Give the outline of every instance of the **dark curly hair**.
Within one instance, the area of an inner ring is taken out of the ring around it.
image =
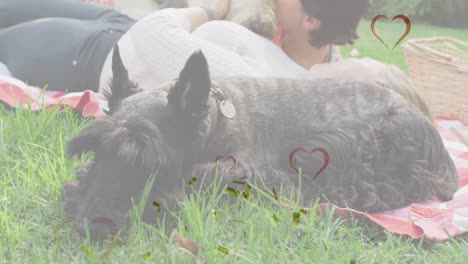
[[[355,40],[359,38],[357,31],[357,27],[360,20],[367,12],[370,6],[370,0],[301,0],[302,5],[305,13],[318,19],[321,23],[321,28],[310,33],[310,44],[316,47],[321,47],[330,44],[338,45],[353,44]]]

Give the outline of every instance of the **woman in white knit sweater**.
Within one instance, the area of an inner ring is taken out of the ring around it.
[[[37,35],[29,41],[30,48],[38,44],[47,45],[50,38],[50,45],[46,46],[49,56],[39,56],[41,60],[35,60],[32,51],[26,52],[30,57],[21,64],[22,45],[0,45],[0,59],[8,68],[12,75],[34,85],[48,84],[49,89],[76,91],[88,89],[101,92],[107,90],[111,72],[111,61],[112,47],[118,41],[123,61],[129,71],[131,78],[139,83],[140,88],[146,89],[158,86],[177,77],[185,62],[192,52],[201,48],[207,58],[213,76],[232,76],[237,75],[283,77],[300,77],[307,73],[311,66],[336,59],[330,46],[350,43],[357,38],[356,30],[357,24],[368,8],[369,0],[275,0],[278,24],[285,32],[281,47],[239,25],[222,20],[226,15],[231,0],[207,0],[204,7],[193,7],[181,9],[165,9],[154,13],[137,22],[131,19],[124,19],[121,14],[108,16],[116,11],[101,11],[93,18],[83,19],[83,28],[104,24],[99,28],[100,34],[88,34],[86,41],[81,41],[82,46],[75,47],[69,52],[77,57],[59,61],[59,65],[54,65],[54,52],[57,45],[62,50],[65,29],[61,30],[60,41],[50,31],[39,27],[52,22],[39,18],[69,16],[53,13],[47,4],[58,0],[5,0],[7,4],[0,5],[0,29],[0,43],[5,39],[20,38],[27,43],[28,31],[49,32],[40,42]],[[16,6],[29,1],[29,6],[23,6],[38,13],[12,25],[4,15],[13,13]],[[62,13],[67,1],[75,5],[74,10],[78,10],[77,5],[93,5],[85,3],[78,4],[75,0],[61,0]],[[74,33],[81,27],[72,27],[69,33]],[[40,72],[29,79],[31,71]],[[115,19],[120,23],[116,28],[112,23]],[[80,20],[78,15],[73,14],[72,20]],[[57,18],[53,22],[59,25],[62,18]],[[61,88],[54,79],[61,79]],[[68,69],[64,74],[60,73],[61,68]],[[106,35],[105,41],[101,41],[101,35]],[[107,15],[107,19],[103,22],[101,18]],[[44,58],[50,58],[49,64]],[[46,10],[40,15],[39,10]],[[80,21],[73,21],[76,25]]]

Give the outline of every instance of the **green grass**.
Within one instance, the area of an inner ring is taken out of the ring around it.
[[[392,23],[378,21],[375,25],[376,32],[390,48],[385,47],[371,32],[371,21],[362,21],[359,26],[358,32],[359,32],[360,39],[356,41],[355,45],[350,45],[340,48],[344,57],[351,57],[350,53],[353,48],[359,49],[359,57],[370,57],[385,63],[393,64],[399,67],[403,70],[407,72],[408,70],[402,46],[401,45],[411,38],[423,38],[443,36],[456,38],[468,42],[468,30],[444,28],[434,26],[427,24],[413,24],[411,31],[402,43],[393,49],[392,48],[405,31],[405,24],[400,20],[396,20]]]
[[[48,111],[32,112],[22,109],[12,110],[0,107],[0,263],[182,263],[192,263],[192,255],[175,243],[175,230],[182,235],[197,242],[200,248],[201,263],[354,263],[434,263],[466,263],[468,259],[468,240],[465,235],[442,243],[431,243],[420,240],[413,240],[384,232],[377,228],[358,221],[333,218],[329,214],[318,215],[313,212],[307,215],[300,214],[300,223],[294,226],[293,211],[274,204],[270,195],[255,193],[247,199],[238,199],[234,205],[227,204],[218,196],[205,192],[185,198],[183,209],[175,213],[179,220],[176,230],[165,227],[162,223],[153,226],[140,222],[135,210],[128,237],[121,238],[115,246],[109,242],[95,243],[79,238],[69,223],[65,223],[62,207],[61,188],[63,183],[74,179],[74,167],[84,160],[69,160],[64,152],[66,142],[94,120],[81,118],[69,111]],[[368,22],[363,22],[360,27],[362,39],[357,42],[355,47],[361,52],[361,56],[367,56],[404,67],[403,56],[400,47],[389,51],[373,38],[368,29]],[[443,29],[424,25],[415,25],[410,37],[424,37],[436,35],[445,35],[468,39],[468,31]],[[399,34],[397,24],[381,24],[377,29],[385,31],[389,39]],[[353,47],[345,47],[342,52],[346,55]],[[221,252],[222,248],[229,250],[228,254]]]

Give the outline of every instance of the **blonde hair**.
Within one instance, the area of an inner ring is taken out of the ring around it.
[[[391,65],[386,65],[382,72],[382,76],[377,82],[378,85],[396,92],[405,98],[412,103],[419,109],[433,122],[433,115],[429,107],[423,98],[416,89],[416,88],[411,82],[407,75],[395,66]]]
[[[357,58],[348,58],[344,59],[341,59],[335,62],[313,65],[306,76],[313,79],[324,78],[334,78],[371,83],[387,89],[393,90],[405,98],[405,99],[413,104],[433,122],[433,115],[429,107],[410,80],[408,76],[396,66],[388,64],[369,58],[355,59]]]

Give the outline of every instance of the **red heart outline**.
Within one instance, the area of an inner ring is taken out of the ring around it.
[[[217,163],[220,159],[224,158],[223,162],[224,161],[231,160],[233,161],[233,166],[230,168],[228,172],[230,172],[236,167],[237,163],[237,161],[235,157],[233,156],[229,156],[225,158],[223,157],[225,156],[219,156],[215,159],[215,163]]]
[[[403,41],[410,32],[412,27],[411,20],[405,15],[401,14],[396,16],[391,20],[392,22],[396,19],[401,19],[405,22],[406,26],[406,30],[405,32],[396,43],[393,47],[392,49],[393,49],[402,41]],[[378,15],[373,18],[371,25],[371,28],[372,32],[377,39],[388,48],[389,48],[387,45],[376,32],[375,29],[375,23],[379,20],[383,18],[385,19],[389,19],[387,16],[383,15]]]
[[[303,152],[307,153],[310,157],[314,152],[320,152],[323,156],[325,161],[324,164],[317,173],[316,173],[312,179],[312,181],[327,167],[328,167],[330,159],[328,152],[323,148],[320,147],[312,149],[310,152],[301,147],[293,149],[293,150],[290,154],[289,158],[290,166],[297,172],[295,173],[299,173],[299,170],[295,167],[294,162],[294,156],[299,152]]]

